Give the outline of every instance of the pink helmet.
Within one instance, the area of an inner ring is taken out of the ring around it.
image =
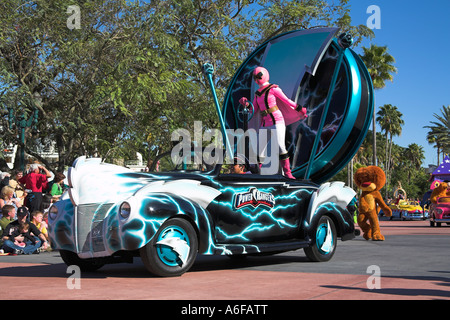
[[[253,77],[257,84],[260,85],[261,85],[269,81],[269,73],[265,68],[261,67],[256,67],[253,72]]]

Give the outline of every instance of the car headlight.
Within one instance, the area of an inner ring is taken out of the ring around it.
[[[58,209],[56,205],[52,205],[49,210],[49,217],[51,220],[55,220],[57,217],[58,213]]]
[[[443,212],[443,210],[438,208],[434,211],[436,211],[436,214],[442,214]]]
[[[130,204],[128,202],[124,202],[120,205],[119,210],[119,214],[123,219],[127,219],[130,215],[131,209]]]

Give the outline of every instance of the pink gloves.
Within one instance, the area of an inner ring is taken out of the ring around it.
[[[248,99],[246,97],[242,97],[239,101],[240,104],[244,106],[247,106],[248,104]]]
[[[304,107],[302,108],[300,108],[302,109],[298,111],[304,116],[302,117],[306,118],[308,117],[306,108]]]

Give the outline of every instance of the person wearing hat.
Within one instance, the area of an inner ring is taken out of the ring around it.
[[[17,254],[26,254],[39,253],[38,249],[41,247],[41,242],[44,250],[47,248],[47,242],[45,237],[34,224],[28,221],[29,215],[28,209],[25,207],[21,207],[17,209],[17,219],[8,224],[2,234],[3,246],[4,251]],[[29,223],[29,227],[25,235],[21,233],[24,228],[20,227],[26,223]],[[25,242],[25,246],[23,247],[16,245],[15,243]],[[34,244],[30,239],[32,236],[35,239]]]

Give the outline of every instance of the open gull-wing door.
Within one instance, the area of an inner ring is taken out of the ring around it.
[[[276,37],[265,42],[249,55],[233,77],[226,94],[222,111],[227,128],[232,129],[245,128],[238,114],[240,97],[246,97],[251,101],[257,88],[250,74],[256,66],[263,66],[270,71],[270,82],[279,85],[288,97],[307,108],[309,117],[305,120],[293,119],[286,119],[286,144],[290,155],[293,175],[299,179],[307,178],[317,183],[321,183],[329,179],[337,173],[348,163],[358,150],[369,128],[373,110],[373,92],[372,83],[366,67],[356,53],[350,49],[342,49],[335,38],[339,30],[338,28],[318,28],[318,29],[294,31]],[[249,128],[259,128],[258,120],[256,116],[249,123]],[[335,84],[332,79],[339,60],[339,68],[336,72]],[[333,91],[329,96],[330,87]]]

